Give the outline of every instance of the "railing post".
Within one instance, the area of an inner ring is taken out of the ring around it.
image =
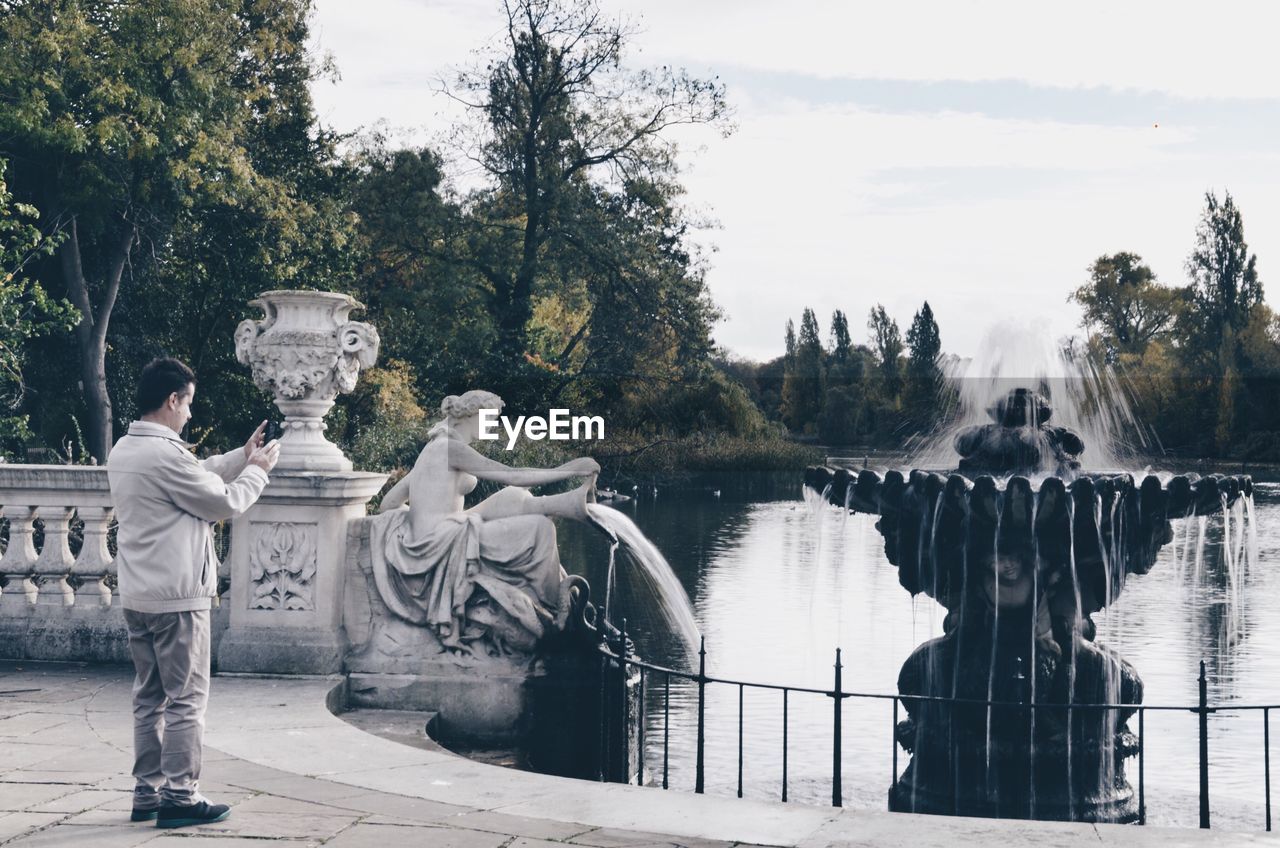
[[[1138,781],[1139,807],[1138,813],[1140,825],[1146,825],[1145,789],[1145,708],[1139,706],[1138,713],[1138,768],[1139,772]]]
[[[663,769],[662,786],[664,790],[669,788],[669,752],[670,730],[670,671],[664,673],[663,726]]]
[[[695,793],[703,794],[705,785],[704,777],[705,757],[705,705],[706,665],[705,636],[700,637],[699,660],[697,720],[696,772],[695,779]]]
[[[739,683],[738,702],[738,749],[737,772],[737,798],[743,798],[743,762],[744,758],[743,747],[744,701],[744,684]]]
[[[1271,821],[1271,780],[1270,771],[1269,708],[1263,708],[1264,720],[1264,773],[1266,818],[1265,827],[1266,831],[1270,832],[1272,828]]]
[[[834,685],[832,693],[834,706],[833,719],[833,770],[832,807],[842,807],[842,776],[841,772],[842,726],[842,674],[841,649],[837,647],[834,671]]]
[[[783,688],[783,724],[782,747],[782,786],[781,801],[785,803],[788,801],[788,733],[789,717],[788,713],[789,689]]]
[[[597,765],[597,778],[601,783],[606,781],[608,755],[608,741],[609,737],[607,700],[608,672],[609,659],[605,650],[601,650],[599,654],[599,683],[598,716],[599,731]],[[607,637],[601,648],[608,649]]]
[[[620,638],[618,668],[618,684],[616,690],[619,701],[621,723],[619,728],[620,736],[621,760],[618,771],[618,779],[624,783],[629,783],[630,763],[630,708],[628,686],[628,649],[627,620],[623,617]]]
[[[644,786],[645,748],[646,700],[646,667],[640,666],[637,727],[638,731],[637,750],[637,786]]]
[[[1210,829],[1209,783],[1208,764],[1208,729],[1207,720],[1208,714],[1206,664],[1202,659],[1200,663],[1199,691],[1199,826],[1203,829]]]
[[[899,700],[897,696],[893,696],[893,710],[891,730],[891,743],[892,759],[891,782],[890,787],[896,784],[898,777],[898,745],[896,739],[896,729],[898,724],[899,706]]]

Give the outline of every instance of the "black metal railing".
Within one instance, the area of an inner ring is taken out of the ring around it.
[[[625,679],[634,672],[638,689],[638,742],[635,768],[624,770],[629,784],[633,773],[636,785],[643,785],[647,768],[645,738],[645,702],[656,677],[661,680],[662,722],[661,788],[670,789],[671,729],[671,680],[684,680],[696,690],[695,793],[706,792],[706,722],[707,688],[713,685],[737,688],[737,797],[742,798],[745,728],[744,695],[747,689],[781,692],[782,704],[780,801],[788,802],[790,707],[791,694],[819,695],[832,700],[831,771],[831,805],[843,806],[842,741],[842,703],[849,698],[892,702],[892,733],[891,785],[899,781],[899,742],[896,734],[900,705],[929,703],[945,705],[950,711],[959,706],[1038,711],[1065,711],[1069,714],[1090,711],[1111,710],[1137,714],[1137,770],[1138,824],[1146,824],[1147,811],[1145,786],[1146,716],[1148,712],[1189,712],[1198,715],[1199,827],[1210,828],[1208,715],[1218,712],[1261,712],[1263,721],[1263,787],[1266,831],[1271,831],[1270,712],[1280,704],[1209,705],[1205,662],[1200,662],[1197,705],[1023,703],[934,696],[843,691],[841,650],[836,650],[832,689],[744,681],[708,676],[705,637],[699,647],[697,672],[686,672],[646,662],[631,654],[624,625],[622,635],[601,644],[602,659]],[[622,698],[620,719],[625,723],[631,720],[628,698]]]

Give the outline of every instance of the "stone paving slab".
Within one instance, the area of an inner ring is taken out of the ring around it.
[[[0,787],[0,812],[18,812],[34,808],[40,805],[76,791],[78,788],[63,785],[42,783],[2,783]]]
[[[442,751],[404,745],[368,734],[329,714],[324,700],[341,678],[217,678],[209,715],[202,792],[234,807],[228,821],[174,832],[128,821],[131,786],[129,668],[0,663],[0,846],[189,847],[258,848],[270,842],[288,846],[482,848],[750,848],[760,845],[811,848],[974,846],[1073,848],[1113,845],[1179,847],[1278,845],[1277,837],[1253,833],[932,817],[741,800],[550,777],[475,763]]]
[[[574,841],[573,838],[589,833],[594,830],[578,823],[524,817],[490,811],[480,811],[455,815],[443,821],[448,824],[467,828],[507,834],[517,834],[538,839],[562,841]]]
[[[147,843],[148,848],[262,848],[274,844],[291,848],[319,848],[323,843],[317,838],[281,840],[274,842],[251,838],[210,835],[187,829],[179,832],[166,833]],[[430,848],[430,846],[420,843],[417,848]],[[388,848],[385,843],[381,848]]]
[[[14,812],[0,815],[0,843],[16,837],[56,823],[61,816],[53,813]]]
[[[419,798],[363,790],[361,794],[332,802],[341,805],[343,809],[356,810],[372,816],[383,816],[396,819],[402,822],[412,822],[422,824],[432,824],[465,813],[475,812],[471,807],[443,803]]]
[[[153,844],[157,835],[154,827],[144,828],[130,828],[118,826],[79,826],[67,824],[57,824],[46,829],[26,835],[12,842],[5,843],[5,848],[134,848],[145,843]]]
[[[111,771],[84,771],[46,770],[34,768],[22,768],[0,773],[0,783],[37,783],[67,785],[91,786],[119,778],[120,774],[119,770]],[[129,757],[123,768],[126,772],[133,765]],[[128,787],[132,788],[133,782],[129,781]]]
[[[281,839],[312,838],[317,839],[322,843],[358,822],[358,816],[354,814],[338,815],[304,815],[254,811],[243,811],[236,807],[229,818],[221,822],[200,826],[197,832],[208,835],[223,834],[260,839]]]
[[[343,832],[325,844],[326,848],[385,848],[389,845],[408,845],[412,839],[417,844],[431,848],[500,848],[511,840],[510,836],[499,834],[450,828],[406,827],[388,824],[373,824],[361,823]],[[557,843],[557,848],[563,848],[562,844]]]

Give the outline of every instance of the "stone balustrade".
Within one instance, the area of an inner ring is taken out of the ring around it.
[[[113,555],[114,509],[105,469],[100,467],[0,464],[0,518],[7,527],[7,544],[0,558],[0,658],[122,662],[128,660],[127,636],[116,592],[116,566]],[[229,582],[228,564],[219,563],[220,586],[225,590]],[[225,614],[215,610],[215,634],[225,628]],[[219,550],[226,550],[225,538],[220,538]]]

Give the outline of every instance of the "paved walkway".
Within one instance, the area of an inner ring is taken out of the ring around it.
[[[260,846],[272,840],[291,846],[477,848],[656,848],[679,845],[694,848],[760,844],[800,848],[972,846],[1158,846],[1162,848],[1280,844],[1270,835],[1103,825],[1006,822],[831,809],[713,797],[549,777],[475,763],[444,752],[411,747],[365,733],[329,713],[324,704],[340,678],[216,678],[208,720],[202,792],[233,807],[230,819],[217,824],[171,831],[128,822],[131,786],[130,671],[119,667],[0,663],[0,844],[6,846],[91,846],[95,848]]]

